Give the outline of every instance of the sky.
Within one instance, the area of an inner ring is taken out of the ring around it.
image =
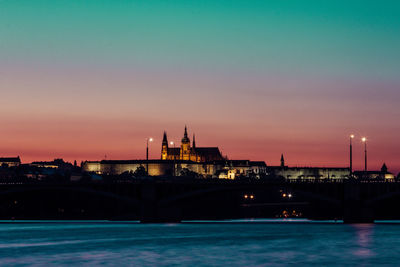
[[[150,158],[160,158],[162,133],[166,130],[170,140],[179,144],[186,124],[190,135],[196,133],[196,146],[219,146],[223,154],[232,159],[266,160],[267,165],[278,165],[282,152],[289,166],[348,166],[349,135],[354,133],[354,165],[357,170],[363,168],[363,145],[359,139],[367,137],[369,169],[379,169],[384,162],[395,173],[400,171],[399,109],[400,93],[400,1],[336,0],[318,1],[200,0],[196,1],[66,0],[0,0],[0,156],[20,156],[23,162],[61,158],[67,160],[136,159],[145,158],[146,137],[154,137],[154,142],[150,144]]]

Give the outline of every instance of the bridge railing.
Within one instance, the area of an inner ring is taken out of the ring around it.
[[[348,182],[367,183],[369,184],[374,183],[380,184],[383,183],[400,183],[400,181],[395,179],[386,179],[382,180],[376,179],[369,179],[365,180],[357,179],[353,179],[351,180],[347,178],[336,178],[334,179],[287,179],[286,182],[291,183],[341,183]]]
[[[291,183],[342,183],[349,180],[348,178],[336,178],[334,179],[287,179],[286,182]]]

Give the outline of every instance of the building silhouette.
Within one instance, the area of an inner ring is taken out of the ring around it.
[[[393,173],[389,172],[386,163],[383,163],[381,170],[363,171],[354,171],[354,176],[360,179],[375,179],[380,180],[391,179],[395,179],[395,175]]]
[[[350,177],[350,169],[346,167],[310,167],[296,166],[290,167],[286,164],[285,159],[282,153],[280,160],[280,166],[267,166],[267,175],[274,177],[278,177],[283,178],[289,180],[305,180],[328,179],[342,179]]]
[[[19,156],[17,157],[0,157],[0,167],[16,167],[21,165],[21,160]]]
[[[195,137],[194,133],[193,135],[192,147],[189,137],[188,139],[187,127],[185,125],[184,135],[181,141],[180,147],[169,147],[169,145],[166,132],[164,132],[161,151],[161,160],[178,160],[198,162],[203,162],[218,161],[225,160],[220,151],[218,147],[196,147]]]

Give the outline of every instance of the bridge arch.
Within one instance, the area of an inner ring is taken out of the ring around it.
[[[386,193],[386,194],[375,197],[368,200],[366,202],[367,205],[373,205],[377,204],[382,201],[389,200],[393,198],[400,197],[400,191],[396,191],[394,192]]]
[[[76,187],[54,186],[48,186],[38,187],[28,187],[14,188],[0,191],[0,197],[7,196],[14,194],[22,193],[35,192],[74,192],[87,194],[95,196],[103,197],[120,201],[133,206],[138,207],[140,206],[140,201],[134,198],[126,196],[122,196],[112,192],[103,191],[85,187]]]
[[[186,199],[204,196],[211,193],[235,192],[256,191],[262,190],[262,186],[260,189],[259,185],[242,185],[237,187],[233,186],[224,186],[213,188],[201,189],[183,193],[178,195],[165,198],[159,201],[159,206],[162,207],[175,204]],[[287,186],[277,185],[268,185],[269,189],[279,190],[283,187],[291,190],[294,194],[299,195],[308,199],[317,200],[335,205],[341,205],[341,200],[313,192],[309,192],[302,190],[286,185]]]

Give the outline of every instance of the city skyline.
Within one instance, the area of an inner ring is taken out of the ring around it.
[[[187,124],[191,133],[195,132],[198,145],[220,146],[223,154],[235,159],[265,160],[268,165],[278,165],[282,152],[290,166],[348,166],[348,139],[350,134],[356,134],[353,145],[354,169],[362,170],[364,165],[362,137],[368,137],[368,169],[378,170],[385,161],[391,171],[398,173],[400,169],[399,115],[400,81],[398,74],[400,67],[400,37],[397,33],[400,23],[397,16],[400,6],[397,0],[378,5],[372,1],[309,1],[307,5],[299,1],[248,2],[244,1],[204,1],[200,3],[171,2],[93,1],[0,1],[0,86],[2,94],[0,101],[0,156],[21,156],[23,161],[48,160],[61,157],[69,161],[98,160],[103,158],[124,159],[145,158],[145,139],[151,136],[155,140],[150,146],[150,158],[159,158],[163,130],[177,143],[181,138],[183,125]]]
[[[163,153],[163,149],[161,144],[163,144],[164,140],[161,143],[156,141],[157,139],[149,136],[145,140],[146,146],[149,150],[144,153],[149,153],[149,159],[164,159],[162,155]],[[360,166],[357,170],[362,170],[365,163],[365,151],[366,147],[365,144],[369,141],[365,136],[361,137],[362,148],[359,152],[363,154],[359,158],[356,154],[356,159],[362,160],[362,162],[354,165],[354,153],[352,153],[353,162],[353,166]],[[289,166],[294,167],[343,167],[345,168],[350,166],[350,161],[346,164],[340,165],[336,165],[331,163],[319,165],[303,164],[288,164]],[[177,138],[168,139],[167,144],[171,149],[176,147],[179,150],[181,146],[181,140],[179,137]],[[268,166],[277,166],[282,165],[282,161],[283,157],[287,158],[283,152],[279,158],[279,165],[276,160],[268,164]],[[160,143],[159,152],[162,152],[158,156],[153,152],[152,154],[150,148]],[[120,160],[125,160],[129,158],[114,158],[110,157],[106,154],[104,156],[94,160],[112,159],[113,160],[119,159]],[[354,151],[355,140],[356,136],[352,134],[348,136],[350,139],[350,143]],[[221,156],[225,157],[230,160],[239,160],[244,158],[232,158],[228,155],[223,153]],[[147,158],[142,156],[142,157],[130,158],[128,159],[140,160],[144,160]],[[205,144],[199,144],[201,148],[203,145],[207,148],[212,148],[221,149],[218,147],[210,147]],[[194,145],[193,140],[189,138],[189,146]],[[376,171],[380,169],[379,165],[378,167],[374,168],[369,168],[368,171],[373,169]],[[56,156],[51,159],[56,159],[58,158],[63,159],[65,158],[61,155],[58,157]],[[50,158],[41,158],[39,161],[43,161],[50,160]],[[35,159],[30,161],[21,161],[25,163],[37,161],[39,160]],[[185,126],[185,136],[188,136],[187,126]],[[81,162],[90,161],[94,159],[82,159]],[[167,132],[164,130],[164,138],[167,136]],[[76,162],[76,158],[69,161],[72,162]],[[196,133],[192,133],[193,139]],[[258,159],[251,158],[251,160],[256,160]],[[387,165],[387,162],[381,163]],[[179,158],[179,155],[176,157]]]

